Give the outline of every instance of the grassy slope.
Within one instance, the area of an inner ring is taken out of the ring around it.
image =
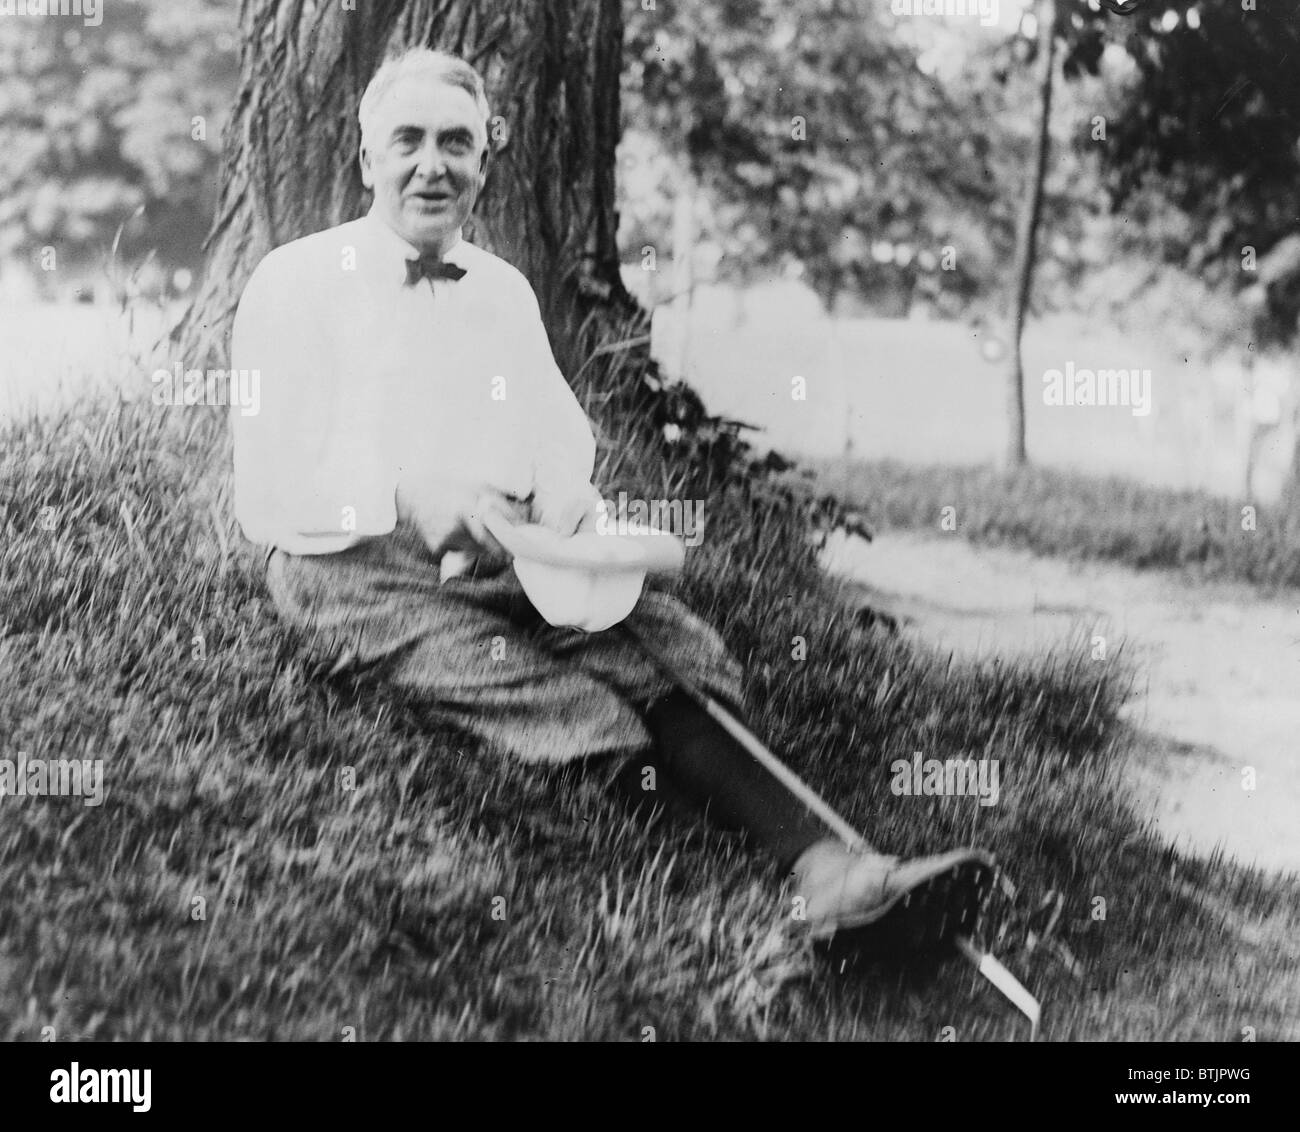
[[[652,1025],[659,1040],[714,1037],[931,1039],[950,1024],[960,1040],[1024,1036],[1025,1024],[959,962],[925,970],[819,960],[796,938],[771,874],[729,838],[698,828],[648,826],[606,803],[598,772],[522,770],[473,751],[380,687],[346,687],[316,679],[269,614],[254,558],[230,525],[210,411],[86,405],[74,414],[0,435],[0,756],[103,758],[108,798],[97,810],[70,799],[0,800],[0,1038],[33,1038],[51,1024],[60,1038],[338,1038],[351,1025],[361,1038],[638,1038]],[[1114,772],[1126,738],[1114,718],[1131,678],[1121,663],[1059,657],[1028,670],[952,670],[860,629],[815,574],[793,521],[773,514],[760,526],[735,492],[709,501],[710,531],[684,586],[692,606],[719,625],[747,666],[754,719],[793,765],[892,852],[975,842],[997,850],[1032,902],[1054,888],[1067,898],[1061,934],[1090,967],[1084,983],[1004,940],[1001,953],[1044,1000],[1047,1038],[1234,1039],[1247,1024],[1261,1037],[1293,1036],[1297,886],[1167,854],[1133,823]],[[892,798],[887,765],[917,749],[940,757],[965,752],[1002,759],[1002,803],[983,809],[970,800]],[[1108,900],[1104,924],[1086,919],[1095,895]],[[807,660],[790,659],[793,636],[808,638]],[[340,768],[355,767],[357,789],[341,789]],[[43,506],[58,509],[53,533],[39,523]],[[206,898],[206,920],[191,919],[193,896]],[[504,897],[505,919],[492,919],[493,898]]]
[[[1201,577],[1238,580],[1269,588],[1300,587],[1300,511],[1294,499],[1255,509],[1255,530],[1243,529],[1243,509],[1249,501],[1229,502],[1203,493],[1145,487],[1127,479],[1083,476],[1049,468],[1031,467],[1014,475],[984,467],[907,466],[891,461],[853,463],[846,469],[842,461],[821,461],[814,464],[847,501],[883,528],[939,531],[943,507],[955,507],[958,533],[973,542],[1012,545],[1044,554],[1114,561],[1139,569],[1162,568],[1185,570]]]

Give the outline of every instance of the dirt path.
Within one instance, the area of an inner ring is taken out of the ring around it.
[[[1300,871],[1300,600],[1261,600],[1249,587],[1225,583],[1198,583],[1101,564],[1075,564],[1012,550],[974,547],[957,536],[920,536],[889,533],[869,544],[857,539],[836,541],[826,550],[826,567],[876,590],[884,606],[901,618],[905,634],[960,658],[1036,656],[1057,644],[1083,637],[1091,652],[1100,636],[1109,655],[1120,645],[1142,665],[1143,691],[1125,712],[1144,737],[1130,771],[1136,800],[1170,841],[1204,854],[1220,843],[1230,855],[1269,870]],[[1255,790],[1244,789],[1245,768],[1254,768]]]

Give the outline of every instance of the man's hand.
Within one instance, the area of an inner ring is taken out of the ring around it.
[[[599,494],[591,484],[585,483],[561,490],[551,489],[539,489],[534,495],[531,510],[531,520],[565,537],[594,530],[600,512],[601,500]]]
[[[399,521],[406,521],[415,527],[437,560],[450,551],[458,551],[491,565],[504,565],[509,556],[483,525],[482,516],[493,510],[513,523],[527,521],[528,506],[485,484],[455,481],[430,485],[413,498],[399,486],[396,501]]]

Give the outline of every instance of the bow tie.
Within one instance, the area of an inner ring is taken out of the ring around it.
[[[437,258],[431,255],[422,255],[417,258],[406,260],[406,285],[413,285],[423,278],[456,281],[462,278],[466,273],[465,269]]]

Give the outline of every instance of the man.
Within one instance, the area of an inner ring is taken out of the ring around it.
[[[653,779],[656,800],[689,806],[745,834],[789,873],[815,938],[872,925],[935,944],[971,921],[991,877],[992,858],[970,849],[908,862],[848,847],[617,630],[593,633],[550,627],[532,607],[482,517],[494,511],[512,520],[531,519],[567,536],[593,523],[600,496],[591,482],[595,448],[590,425],[553,359],[535,296],[520,272],[460,236],[486,175],[488,106],[479,74],[456,57],[418,48],[382,65],[359,103],[361,176],[375,198],[368,216],[280,247],[262,260],[243,293],[234,328],[233,365],[262,373],[262,410],[254,417],[233,413],[236,513],[247,538],[267,547],[267,586],[280,615],[339,666],[368,665],[507,757],[539,762],[594,758],[625,760],[617,780],[633,793]],[[735,712],[742,701],[740,668],[715,633],[666,594],[644,593],[627,621],[679,670]]]

